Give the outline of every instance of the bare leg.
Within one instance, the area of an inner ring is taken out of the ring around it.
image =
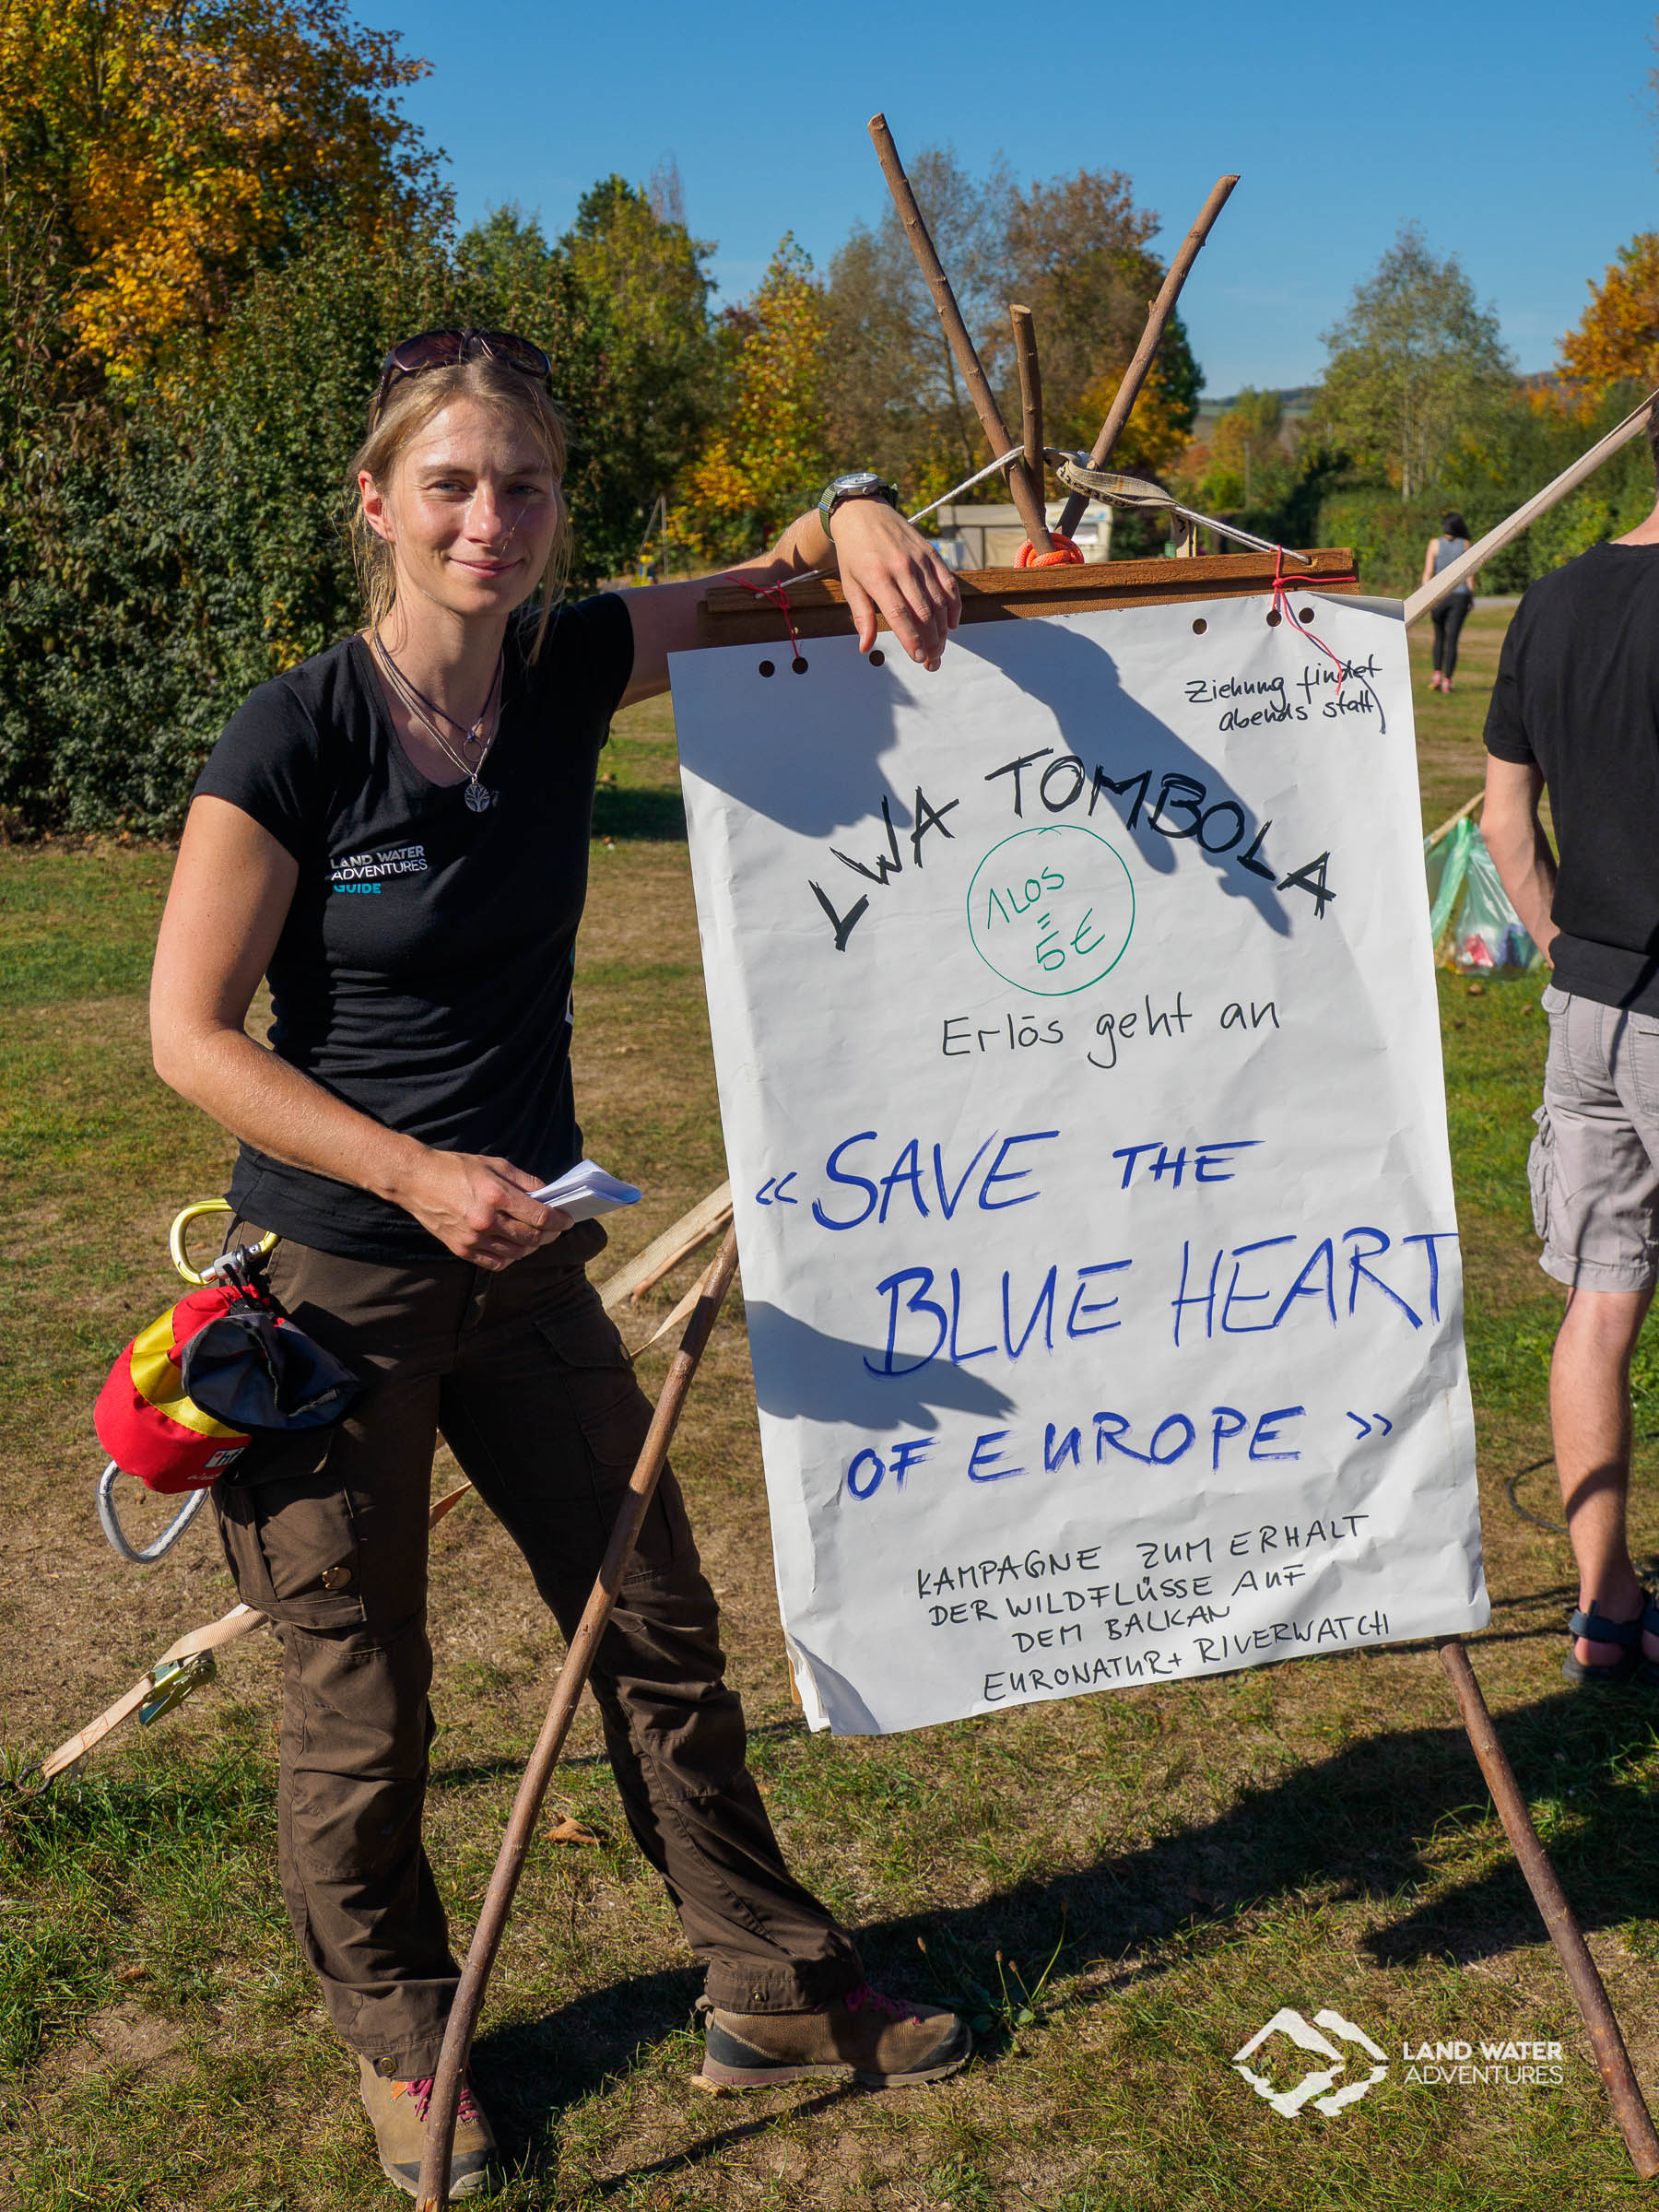
[[[1571,1289],[1551,1362],[1550,1405],[1555,1452],[1570,1536],[1580,1574],[1580,1607],[1595,1605],[1609,1620],[1631,1620],[1641,1609],[1641,1591],[1628,1549],[1625,1518],[1632,1441],[1629,1364],[1653,1291],[1599,1291]],[[1617,1645],[1579,1639],[1574,1654],[1585,1665],[1612,1665],[1623,1655]],[[1648,1634],[1641,1644],[1646,1656],[1659,1659],[1659,1639]]]

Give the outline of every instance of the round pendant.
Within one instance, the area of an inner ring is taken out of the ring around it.
[[[494,803],[496,794],[474,780],[467,785],[465,795],[466,806],[475,813],[480,813],[488,809]]]

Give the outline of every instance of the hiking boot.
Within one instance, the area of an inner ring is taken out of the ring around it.
[[[733,2012],[701,2002],[707,2019],[704,2062],[698,2081],[711,2089],[751,2088],[816,2077],[850,2077],[866,2088],[885,2088],[936,2080],[959,2071],[971,2054],[971,2036],[966,2021],[944,2007],[898,2001],[864,1983],[837,2000],[811,2011],[752,2014]]]
[[[418,2195],[427,2114],[433,2087],[433,2077],[399,2080],[381,2075],[372,2061],[359,2055],[360,2095],[374,2129],[381,2165],[387,2179],[411,2197]],[[497,2149],[492,2129],[473,2100],[469,2077],[463,2081],[453,2141],[449,2192],[453,2199],[479,2194],[487,2190],[487,2169]]]

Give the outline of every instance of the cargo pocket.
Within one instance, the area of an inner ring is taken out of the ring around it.
[[[214,1495],[221,1543],[241,1599],[279,1622],[314,1630],[361,1626],[367,1618],[361,1594],[359,1533],[349,1497],[323,1464],[328,1445],[326,1434],[305,1439],[316,1464],[297,1477],[290,1466],[286,1477],[218,1487]]]
[[[1541,1104],[1533,1115],[1536,1130],[1529,1150],[1528,1175],[1535,1232],[1541,1241],[1547,1241],[1550,1191],[1554,1166],[1554,1133],[1547,1105]]]
[[[1627,1018],[1627,1046],[1637,1099],[1645,1115],[1659,1115],[1659,1018],[1647,1014],[1631,1013]],[[1641,1131],[1645,1142],[1651,1139],[1652,1130]]]
[[[569,1312],[535,1321],[535,1327],[557,1367],[587,1454],[594,1498],[604,1533],[607,1535],[651,1425],[652,1408],[639,1384],[617,1330],[595,1298]],[[676,1481],[665,1469],[640,1538],[637,1562],[649,1570],[663,1566],[690,1548],[690,1535]]]

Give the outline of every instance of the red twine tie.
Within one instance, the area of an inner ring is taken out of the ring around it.
[[[788,585],[781,582],[769,585],[759,585],[739,576],[732,579],[757,598],[776,606],[783,617],[794,659],[801,659],[799,638],[793,618],[793,611],[787,595]]]
[[[1053,550],[1041,553],[1028,538],[1018,548],[1016,565],[1020,568],[1048,568],[1065,565],[1084,565],[1084,556],[1073,538],[1059,533],[1053,533]]]
[[[1292,587],[1284,575],[1285,547],[1277,545],[1275,574],[1272,584],[1273,612],[1288,620],[1293,628],[1328,657],[1339,671],[1335,696],[1340,699],[1343,686],[1351,675],[1370,693],[1378,709],[1381,730],[1386,731],[1386,716],[1373,688],[1297,617],[1289,603]],[[1304,578],[1300,587],[1303,591],[1335,584],[1358,583],[1358,573],[1351,571]]]

